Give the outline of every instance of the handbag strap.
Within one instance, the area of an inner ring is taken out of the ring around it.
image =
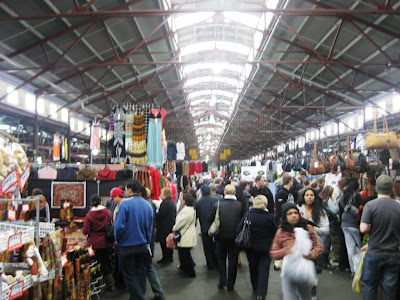
[[[375,116],[373,128],[372,132],[375,133],[377,133],[377,121],[378,115],[382,115],[383,119],[383,132],[389,132],[389,129],[387,121],[385,114],[377,112]]]
[[[196,217],[195,216],[195,212],[192,220],[190,224],[189,223],[189,227],[188,225],[187,227],[183,233],[181,233],[181,236],[183,236],[193,223]]]
[[[313,160],[316,160],[317,156],[317,142],[314,142],[314,149],[313,156]]]

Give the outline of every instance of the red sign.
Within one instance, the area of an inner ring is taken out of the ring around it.
[[[17,299],[18,298],[22,296],[23,296],[24,286],[24,282],[25,281],[21,280],[11,286],[10,291],[9,300]]]
[[[8,251],[10,252],[14,250],[19,249],[21,246],[22,248],[22,232],[19,232],[13,235],[9,236],[8,243]]]
[[[18,183],[18,171],[19,170],[15,169],[2,181],[1,186],[1,192],[2,194],[11,193],[15,191]]]

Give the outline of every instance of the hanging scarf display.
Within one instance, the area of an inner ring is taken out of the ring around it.
[[[91,127],[91,131],[90,148],[92,150],[99,150],[100,148],[100,126],[99,128],[100,121],[98,121],[94,120]]]
[[[113,108],[113,134],[112,155],[111,162],[116,163],[124,162],[126,157],[125,138],[125,110],[122,106],[118,106]]]
[[[146,147],[145,123],[145,115],[143,109],[140,114],[135,113],[133,116],[132,137],[132,145],[130,150],[128,150],[131,157],[130,162],[134,164],[144,164],[147,162]]]
[[[53,143],[53,161],[60,161],[60,143],[61,145],[60,135],[55,134],[54,136]]]
[[[162,166],[162,158],[161,137],[161,131],[162,129],[161,124],[161,120],[162,116],[160,110],[157,115],[154,115],[152,110],[149,115],[148,139],[147,150],[149,164],[154,164],[158,166]]]
[[[133,131],[134,115],[133,111],[130,109],[128,109],[125,118],[125,141],[126,151],[129,153],[132,149],[133,140],[132,137]]]

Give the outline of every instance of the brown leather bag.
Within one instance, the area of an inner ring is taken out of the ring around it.
[[[312,175],[316,175],[323,174],[325,173],[325,169],[322,163],[317,157],[317,144],[315,141],[314,146],[313,158],[310,164],[310,166],[309,173]]]
[[[350,148],[350,137],[347,137],[347,153],[345,159],[346,165],[346,169],[352,172],[356,171],[355,170],[356,164],[354,159],[351,153]]]

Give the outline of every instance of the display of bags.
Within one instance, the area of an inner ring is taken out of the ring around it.
[[[218,235],[219,231],[220,223],[220,217],[219,213],[220,201],[218,201],[216,212],[214,220],[208,230],[208,234],[210,237],[214,237]]]
[[[302,167],[301,161],[300,160],[299,155],[296,151],[296,154],[295,154],[291,168],[295,171],[301,171]]]
[[[350,141],[350,137],[347,137],[347,153],[345,159],[346,165],[346,169],[348,169],[350,171],[355,171],[356,169],[356,163],[351,153]]]
[[[250,212],[248,212],[245,218],[242,230],[239,232],[235,239],[235,245],[240,249],[249,249],[251,246],[251,240],[250,229],[251,221],[249,220]]]
[[[369,171],[370,169],[366,158],[364,154],[362,153],[358,153],[354,155],[355,163],[356,161],[355,171],[359,173],[364,173]]]
[[[389,131],[389,129],[385,115],[383,115],[383,128],[382,132],[377,132],[377,120],[378,114],[376,114],[375,118],[372,132],[365,133],[365,149],[392,149],[398,147],[398,137],[395,131]]]
[[[334,162],[333,167],[334,172],[338,172],[340,167],[340,169],[341,173],[342,172],[346,170],[346,163],[341,155],[337,154]]]
[[[309,173],[312,175],[316,175],[323,174],[325,173],[325,169],[322,163],[317,157],[317,144],[315,141],[314,146],[313,159],[310,164]]]

